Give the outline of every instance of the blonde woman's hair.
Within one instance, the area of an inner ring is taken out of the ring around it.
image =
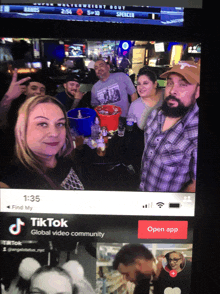
[[[28,120],[30,113],[35,107],[37,105],[43,103],[52,103],[60,107],[64,115],[66,123],[66,143],[58,153],[57,156],[59,157],[63,156],[64,157],[70,154],[73,149],[72,136],[71,138],[70,128],[69,128],[67,115],[63,106],[56,98],[48,95],[44,96],[35,96],[28,99],[23,103],[19,110],[16,124],[15,129],[15,135],[16,143],[15,145],[17,158],[20,160],[23,165],[30,169],[38,172],[41,174],[45,172],[45,168],[42,163],[37,157],[30,149],[27,144],[27,130]]]
[[[167,260],[167,266],[170,270],[171,268],[169,264],[169,258],[170,254],[175,253],[179,255],[179,256],[182,260],[181,265],[180,263],[180,268],[183,269],[185,264],[185,259],[182,253],[181,253],[177,251],[174,251],[167,253],[165,256]]]

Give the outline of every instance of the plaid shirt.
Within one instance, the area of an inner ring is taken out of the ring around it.
[[[196,103],[180,121],[179,121],[172,127],[162,133],[162,128],[165,118],[161,110],[154,110],[147,119],[145,130],[145,146],[142,158],[141,178],[140,189],[142,191],[149,191],[154,192],[158,191],[165,192],[177,192],[181,190],[186,183],[193,179],[196,179],[197,151],[198,139],[198,119],[199,109]]]

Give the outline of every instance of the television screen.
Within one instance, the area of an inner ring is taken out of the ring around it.
[[[192,44],[192,45],[188,47],[188,53],[195,53],[196,54],[201,53],[201,44]]]
[[[143,6],[102,5],[94,4],[82,4],[48,3],[34,3],[32,4],[20,4],[1,5],[1,17],[12,18],[39,19],[44,19],[74,21],[118,23],[140,24],[145,25],[153,25],[176,26],[183,26],[184,22],[184,7],[165,7]]]
[[[165,51],[164,47],[164,43],[156,43],[154,44],[155,50],[155,52],[164,52]]]
[[[42,67],[42,66],[41,62],[33,62],[32,65],[33,68],[36,68],[41,69]]]
[[[85,57],[86,55],[86,45],[84,44],[66,44],[64,45],[65,49],[65,56],[68,57]]]
[[[62,44],[58,44],[58,42],[53,42],[49,41],[51,42],[44,42],[44,56],[48,59],[46,60],[50,61],[54,59],[58,61],[62,61],[65,56],[65,50],[63,45]]]

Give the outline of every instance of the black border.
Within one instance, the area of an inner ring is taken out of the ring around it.
[[[190,36],[199,40],[203,34],[201,30],[202,16],[202,9],[190,9],[184,8],[184,27],[147,25],[114,23],[83,22],[79,21],[48,20],[12,18],[2,18],[1,20],[3,29],[1,33],[2,36],[13,37],[40,38],[72,38],[97,39],[97,31],[100,39],[111,39],[115,40],[125,39],[143,40],[150,39],[154,40],[156,36],[160,35],[162,40],[169,39],[173,39],[173,37],[180,41],[189,41]]]
[[[113,39],[156,40],[196,41],[202,42],[201,89],[201,94],[199,106],[200,110],[199,141],[198,174],[196,198],[196,218],[194,234],[193,272],[192,281],[193,289],[192,293],[218,293],[220,288],[218,282],[220,270],[218,260],[219,253],[220,219],[219,206],[218,202],[220,189],[220,178],[219,167],[220,163],[219,144],[219,94],[219,44],[220,36],[218,18],[218,8],[212,7],[208,0],[203,0],[203,9],[186,9],[185,26],[181,28],[171,27],[113,24],[88,23],[76,22],[66,22],[42,20],[44,21],[18,19],[14,20],[8,19],[1,19],[1,35],[4,37],[36,37],[53,38],[64,37],[92,39],[97,37],[97,31],[99,39]]]

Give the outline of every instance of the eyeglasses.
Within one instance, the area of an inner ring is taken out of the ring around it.
[[[175,258],[173,259],[168,259],[169,262],[173,262],[172,261],[176,263],[177,262],[182,258],[177,259]]]

